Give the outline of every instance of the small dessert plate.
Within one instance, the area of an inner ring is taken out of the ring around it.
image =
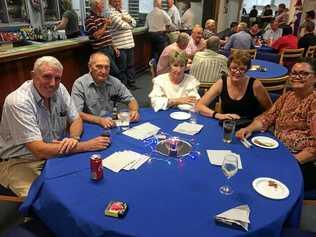
[[[252,185],[256,192],[257,192],[263,196],[272,199],[284,199],[288,197],[289,195],[289,190],[286,185],[279,181],[275,179],[267,177],[259,177],[261,178],[256,178],[252,183]]]

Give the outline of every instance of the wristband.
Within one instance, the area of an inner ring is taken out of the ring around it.
[[[215,116],[217,113],[218,112],[214,112],[212,116],[212,118],[215,118]]]
[[[70,138],[77,140],[79,143],[80,139],[80,136],[73,136]]]

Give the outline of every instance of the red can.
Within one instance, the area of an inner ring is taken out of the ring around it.
[[[97,181],[103,178],[103,173],[102,160],[100,155],[98,154],[93,154],[90,158],[90,163],[91,179],[95,181]]]

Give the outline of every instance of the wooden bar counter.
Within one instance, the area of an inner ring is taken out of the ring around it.
[[[36,59],[42,56],[49,55],[56,57],[63,65],[64,69],[62,81],[70,93],[74,81],[80,76],[87,72],[88,72],[88,59],[92,51],[89,42],[88,37],[79,37],[79,38],[56,41],[40,44],[34,44],[10,49],[6,51],[0,52],[0,106],[2,106],[7,95],[11,92],[19,87],[25,81],[31,79],[30,74]],[[137,28],[134,30],[135,50],[135,68],[137,74],[147,69],[151,53],[151,46],[146,32],[144,28]]]

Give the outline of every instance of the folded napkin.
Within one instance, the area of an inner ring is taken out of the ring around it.
[[[232,152],[229,150],[207,150],[207,154],[210,162],[211,164],[221,166],[223,163],[224,157],[229,154],[233,154],[237,156],[238,156],[238,169],[242,169],[242,161],[241,163],[240,155]]]
[[[150,157],[143,155],[133,151],[125,150],[127,151],[116,152],[107,157],[107,158],[103,159],[102,164],[104,167],[109,169],[113,171],[114,172],[118,172],[123,169],[126,170],[135,170],[137,169],[149,159]]]
[[[185,134],[189,135],[193,135],[197,133],[202,129],[204,125],[196,124],[185,122],[178,124],[176,128],[172,131]]]
[[[141,124],[123,132],[123,134],[139,140],[143,140],[149,137],[156,135],[160,129],[160,128],[148,122]]]
[[[249,217],[250,215],[250,209],[248,205],[241,205],[234,208],[230,209],[215,216],[215,220],[222,223],[230,225],[236,225],[240,227],[241,227],[247,231],[248,231],[248,227],[250,223]]]

